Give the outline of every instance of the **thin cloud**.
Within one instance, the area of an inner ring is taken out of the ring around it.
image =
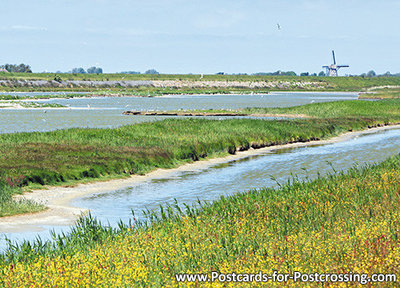
[[[21,25],[14,25],[9,27],[9,30],[13,30],[28,31],[47,31],[48,29],[44,27],[31,26]]]

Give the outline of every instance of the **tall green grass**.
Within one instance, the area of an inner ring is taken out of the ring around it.
[[[8,182],[0,180],[0,217],[11,216],[11,215],[27,213],[34,212],[42,211],[45,207],[42,205],[26,200],[13,200],[12,196],[16,194],[21,193],[21,189],[13,185],[12,181],[8,178]]]
[[[23,177],[23,186],[34,183],[42,185],[54,184],[76,180],[99,178],[106,176],[128,176],[132,174],[143,174],[157,168],[170,168],[189,161],[195,161],[203,158],[237,153],[236,151],[295,142],[304,142],[316,139],[321,139],[336,135],[345,131],[362,129],[376,122],[370,119],[290,120],[270,121],[247,119],[238,119],[218,121],[201,119],[170,119],[159,122],[146,123],[112,129],[73,129],[44,132],[5,134],[0,135],[0,150],[2,157],[0,163],[0,171],[4,171],[3,177]]]

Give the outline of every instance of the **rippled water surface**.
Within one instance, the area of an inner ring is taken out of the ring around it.
[[[292,175],[296,175],[300,178],[308,177],[313,178],[319,173],[323,175],[332,172],[332,166],[337,170],[344,170],[355,165],[362,165],[369,163],[380,162],[391,156],[400,153],[400,129],[393,129],[370,134],[358,136],[346,141],[325,145],[279,150],[213,166],[200,170],[173,173],[168,177],[151,180],[118,190],[105,193],[90,195],[73,201],[71,205],[90,209],[92,214],[98,218],[104,223],[115,225],[121,219],[126,222],[131,216],[131,210],[135,210],[136,218],[144,217],[141,212],[145,209],[158,209],[159,205],[172,204],[175,198],[180,203],[194,204],[198,199],[208,201],[216,200],[222,195],[230,195],[240,192],[264,186],[275,187],[276,182],[270,178],[275,177],[280,183],[286,182]],[[2,235],[16,240],[27,239],[34,239],[38,234],[44,239],[49,238],[49,229],[53,228],[58,231],[69,228],[61,227],[41,227],[45,230],[39,232],[11,233]],[[0,240],[0,249],[5,245],[4,240]]]
[[[39,109],[26,109],[22,110],[10,109],[0,109],[0,133],[6,133],[36,131],[45,131],[78,127],[109,128],[136,123],[164,119],[158,116],[143,116],[121,115],[124,110],[159,110],[196,109],[236,109],[250,107],[286,107],[307,104],[317,102],[322,102],[357,99],[357,93],[308,93],[281,92],[262,95],[188,95],[155,97],[151,98],[141,97],[106,97],[84,98],[39,100],[44,103],[61,104],[70,108],[65,110]]]

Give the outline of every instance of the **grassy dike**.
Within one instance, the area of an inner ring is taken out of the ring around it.
[[[131,81],[187,81],[191,82],[198,81],[224,81],[228,82],[232,81],[251,82],[272,82],[278,84],[267,90],[300,91],[321,91],[321,87],[325,91],[358,91],[372,87],[383,86],[400,86],[400,77],[328,77],[306,76],[273,76],[251,75],[214,75],[184,74],[182,75],[176,74],[80,74],[60,73],[62,74],[50,73],[8,73],[0,72],[0,80],[7,81],[10,83],[0,83],[0,91],[22,91],[26,92],[31,91],[71,91],[85,91],[92,92],[96,87],[98,90],[110,89],[116,92],[126,89],[118,85],[99,84],[95,87],[90,86],[84,87],[58,87],[58,83],[52,83],[55,79],[63,81]],[[143,92],[143,95],[148,95],[144,92],[150,90],[152,95],[172,94],[163,89],[147,86],[133,90],[139,90],[139,93]],[[28,81],[35,80],[48,81],[48,85],[44,85],[40,87],[34,86],[24,86],[17,81]],[[218,90],[211,87],[205,88],[193,88],[206,94],[209,89],[211,93],[219,93]],[[239,88],[225,89],[223,93],[234,91],[252,91],[257,92],[257,89],[241,89]],[[283,83],[289,84],[302,83],[306,86],[300,85],[288,86]],[[180,93],[181,88],[175,87],[172,89]],[[187,93],[191,93],[192,88],[188,89],[182,89]]]
[[[400,100],[386,100],[376,102],[348,101],[313,104],[289,108],[271,109],[263,109],[270,112],[307,114],[317,118],[297,120],[280,120],[270,121],[251,119],[233,119],[220,121],[200,119],[170,119],[157,122],[140,124],[111,129],[72,129],[47,132],[4,134],[0,135],[0,180],[9,183],[16,192],[18,187],[39,188],[45,185],[69,185],[74,183],[125,177],[135,174],[143,174],[158,168],[169,168],[208,157],[215,157],[233,154],[237,151],[295,142],[304,142],[317,139],[325,139],[347,131],[358,130],[373,126],[400,122]],[[11,208],[12,201],[2,201],[0,215],[21,214],[21,210]],[[31,213],[39,209],[37,205],[32,205]]]
[[[304,273],[386,273],[399,275],[400,259],[400,155],[377,165],[372,165],[309,181],[289,183],[278,189],[262,188],[224,198],[197,208],[188,207],[183,211],[177,207],[165,207],[157,214],[149,214],[149,224],[132,222],[115,229],[102,226],[92,218],[80,219],[70,236],[58,236],[53,244],[37,242],[35,246],[24,245],[7,251],[0,264],[0,282],[3,287],[162,287],[176,287],[175,273],[210,273],[214,271],[221,273],[271,273],[276,270],[283,274],[298,271]],[[183,283],[183,287],[223,286],[217,281],[213,283]],[[249,287],[249,283],[223,283],[227,286]],[[289,281],[284,286],[304,287],[304,283]],[[328,283],[336,287],[347,287],[348,283]],[[379,283],[380,287],[394,287],[395,283]],[[283,283],[269,283],[267,287],[282,287]],[[322,284],[310,283],[314,288]]]

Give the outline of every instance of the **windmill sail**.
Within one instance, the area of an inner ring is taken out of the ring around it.
[[[338,65],[336,64],[336,60],[334,50],[332,50],[333,62],[333,64],[327,66],[323,66],[321,67],[326,69],[326,75],[329,76],[338,76],[338,69],[341,68],[349,67],[349,65]]]

